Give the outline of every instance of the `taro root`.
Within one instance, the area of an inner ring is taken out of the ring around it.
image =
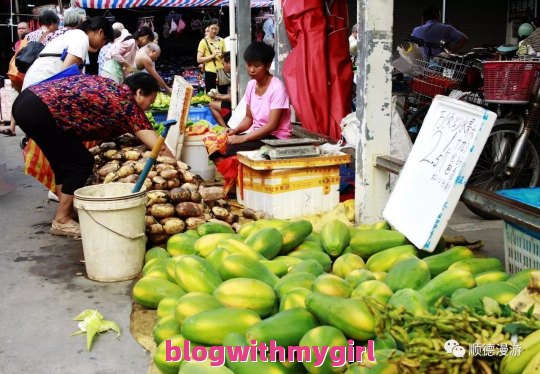
[[[124,152],[124,155],[125,159],[129,160],[138,161],[141,155],[139,152],[132,150],[128,150]]]
[[[98,170],[98,174],[102,177],[106,177],[109,173],[113,173],[119,170],[120,166],[118,161],[111,161],[103,166]]]
[[[183,217],[199,217],[203,215],[204,213],[204,207],[200,204],[195,203],[191,202],[182,202],[178,204],[177,203],[175,210],[178,216]]]
[[[118,176],[121,178],[126,177],[135,173],[135,167],[131,164],[127,165],[125,165],[121,167],[118,171]]]
[[[199,192],[202,197],[203,200],[208,201],[215,201],[221,199],[225,196],[223,187],[205,187],[201,186],[200,188],[199,186]]]
[[[147,227],[157,223],[156,219],[153,216],[149,215],[145,215],[145,226]]]
[[[220,220],[222,220],[226,219],[229,215],[230,214],[228,210],[224,208],[216,206],[215,205],[212,209],[212,212],[214,216]]]
[[[239,216],[235,214],[230,213],[230,214],[222,220],[230,224],[234,224],[233,223],[238,221],[239,220]]]
[[[153,178],[158,176],[158,173],[154,170],[150,170],[147,175],[148,178],[153,179]]]
[[[191,195],[192,192],[197,192],[198,190],[197,186],[195,184],[191,183],[184,183],[181,187],[189,191]]]
[[[252,209],[248,208],[245,208],[242,213],[243,217],[250,219],[257,220],[259,220],[265,218],[266,214],[263,212],[259,210],[256,211]]]
[[[177,171],[173,169],[166,169],[159,172],[159,174],[160,176],[167,180],[169,180],[175,178],[178,172],[179,171]]]
[[[177,178],[173,178],[167,181],[167,189],[169,189],[170,190],[180,186],[180,182]]]
[[[175,217],[169,217],[171,218],[166,218],[160,221],[163,227],[163,231],[167,234],[171,235],[179,233],[183,231],[185,227],[185,222],[179,218]]]
[[[164,232],[163,227],[160,223],[156,223],[149,226],[148,225],[147,231],[151,234],[160,234]]]
[[[234,231],[237,232],[241,229],[242,226],[243,225],[238,222],[236,222],[231,225]]]
[[[188,171],[184,170],[179,170],[179,171],[182,176],[184,181],[188,182],[192,182],[196,180],[195,175],[192,173]]]
[[[150,157],[151,153],[151,151],[146,151],[142,154],[143,158],[147,158]]]
[[[138,152],[142,155],[145,152],[147,151],[147,146],[143,144],[140,145],[136,146],[131,149]]]
[[[89,151],[91,154],[95,156],[100,154],[102,150],[99,146],[97,146],[90,148]]]
[[[175,188],[170,191],[170,196],[173,203],[177,204],[177,203],[190,201],[191,197],[190,191],[182,187],[177,187],[179,188]]]
[[[200,203],[202,200],[202,198],[201,194],[197,191],[191,191],[191,201],[193,202]]]
[[[155,176],[157,177],[152,178],[153,186],[154,184],[154,189],[158,190],[162,190],[166,188],[167,186],[167,181],[163,178],[159,176]]]
[[[149,237],[149,241],[155,245],[166,243],[170,236],[171,235],[165,234],[149,234],[148,237]]]
[[[147,178],[145,178],[145,180],[143,184],[146,190],[149,191],[151,190],[153,185],[151,179]]]
[[[170,200],[169,192],[168,191],[158,190],[152,190],[154,191],[149,191],[147,194],[148,200],[146,204],[146,206],[151,206],[155,204],[164,204],[169,202]]]
[[[147,161],[140,160],[139,161],[135,163],[135,171],[137,174],[141,174],[145,166],[146,162]]]
[[[155,204],[150,207],[150,214],[156,218],[159,219],[171,217],[174,215],[175,209],[173,205],[171,204],[165,203],[167,204]]]
[[[103,153],[104,152],[109,150],[113,150],[117,148],[116,144],[113,142],[105,142],[100,145],[100,147]]]
[[[116,150],[107,150],[109,151],[105,151],[103,154],[107,159],[114,160],[121,160],[123,157],[122,153]]]
[[[181,161],[177,161],[177,164],[176,165],[178,170],[189,170],[190,168],[187,164]]]
[[[110,183],[115,181],[119,179],[118,173],[114,172],[110,172],[112,173],[107,174],[105,178],[104,179],[104,183]]]
[[[162,163],[160,163],[155,166],[155,170],[159,173],[160,173],[165,170],[175,170],[173,166],[171,165],[166,164]]]
[[[199,217],[190,217],[185,220],[186,226],[186,227],[188,230],[197,229],[197,227],[205,223],[207,221],[203,218]]]
[[[222,225],[226,227],[232,228],[231,225],[226,222],[223,221],[215,218],[212,218],[207,221],[207,222],[211,222],[216,223]]]
[[[134,174],[133,174],[126,177],[120,179],[117,181],[124,183],[136,183],[139,177],[138,175]]]
[[[174,166],[178,165],[177,164],[177,160],[174,158],[166,156],[158,156],[156,160],[159,163],[168,164]]]

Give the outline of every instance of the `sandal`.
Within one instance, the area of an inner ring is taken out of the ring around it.
[[[6,136],[15,136],[17,135],[10,130],[12,129],[2,129],[4,130],[0,130],[0,134],[2,134]]]
[[[75,221],[71,219],[71,220],[63,224],[58,222],[55,220],[52,221],[52,225],[50,231],[52,235],[63,236],[69,236],[75,238],[80,238],[81,234],[80,232],[80,228],[79,224]]]

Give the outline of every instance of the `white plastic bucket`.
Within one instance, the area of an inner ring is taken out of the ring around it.
[[[147,200],[144,185],[139,193],[131,193],[135,184],[129,183],[107,183],[109,184],[94,185],[81,188],[75,191],[74,205],[78,210],[85,263],[88,277],[93,280],[104,282],[113,282],[133,279],[141,272],[144,261],[146,240],[145,231],[145,204]]]
[[[215,177],[215,166],[213,162],[209,160],[207,151],[201,136],[184,136],[184,142],[181,154],[181,160],[191,167],[191,172],[199,175],[205,180],[213,180]]]

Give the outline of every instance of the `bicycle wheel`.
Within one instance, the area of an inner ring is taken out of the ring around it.
[[[487,191],[495,191],[505,189],[535,187],[540,185],[540,138],[536,135],[529,139],[520,161],[513,173],[509,176],[505,175],[506,165],[511,154],[515,146],[519,129],[519,125],[515,124],[502,124],[494,126],[482,151],[475,167],[470,177],[467,185],[478,187]],[[465,203],[472,212],[486,219],[497,219],[498,217],[484,213]]]
[[[406,122],[405,126],[412,141],[414,143],[423,123],[425,117],[431,105],[427,105],[417,109],[413,115]]]

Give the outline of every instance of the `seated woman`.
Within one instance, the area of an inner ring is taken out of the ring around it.
[[[286,139],[292,136],[291,114],[289,100],[284,84],[269,72],[275,53],[273,48],[262,42],[254,42],[248,46],[244,54],[247,72],[252,79],[248,82],[244,96],[247,104],[246,115],[236,128],[228,130],[227,148],[224,153],[217,151],[210,156],[219,168],[219,162],[227,157],[235,155],[239,151],[255,150],[264,145],[261,139]]]
[[[209,107],[214,118],[219,125],[227,129],[227,123],[230,118],[232,113],[231,101],[230,88],[230,84],[227,94],[222,94],[216,89],[211,89],[208,95],[214,100],[209,103]],[[230,52],[225,52],[223,55],[223,61],[224,69],[229,75],[231,71],[230,56]]]

